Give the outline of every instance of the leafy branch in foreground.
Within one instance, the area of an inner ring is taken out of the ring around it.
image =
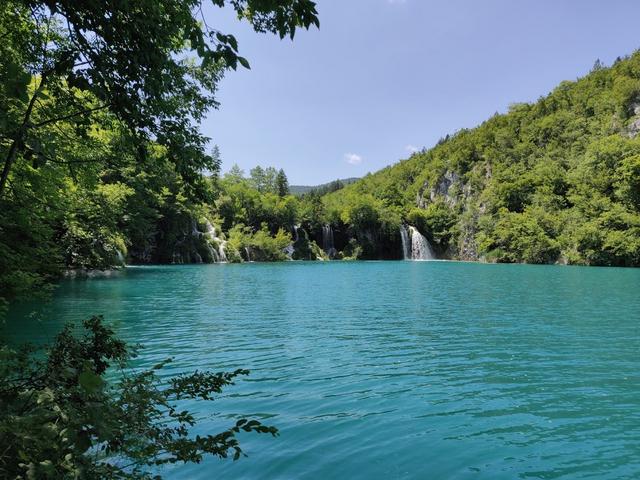
[[[132,373],[125,371],[126,362],[135,355],[103,322],[102,317],[93,317],[83,322],[84,333],[78,336],[68,324],[45,353],[33,347],[24,347],[16,351],[4,346],[0,348],[0,429],[0,478],[61,478],[126,479],[160,478],[157,474],[158,466],[169,463],[185,462],[201,462],[206,455],[237,459],[244,454],[236,437],[239,431],[277,434],[277,428],[263,425],[257,420],[241,419],[225,431],[204,436],[191,436],[191,428],[198,422],[193,414],[179,407],[182,400],[211,400],[239,376],[249,374],[247,370],[215,373],[202,370],[161,381],[156,373],[172,360],[166,360],[148,370]],[[119,382],[110,383],[104,376],[110,367],[117,367],[122,374]]]

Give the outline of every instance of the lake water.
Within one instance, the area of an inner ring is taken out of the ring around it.
[[[555,478],[640,479],[640,270],[546,266],[490,265],[445,262],[293,262],[269,264],[131,267],[110,278],[63,282],[49,306],[36,308],[47,319],[40,322],[26,315],[37,305],[24,305],[11,311],[6,329],[14,340],[46,338],[60,327],[59,319],[78,320],[101,313],[123,338],[146,345],[139,361],[149,366],[171,355],[176,359],[168,373],[197,369],[251,369],[251,375],[230,388],[216,402],[192,404],[202,422],[201,433],[219,431],[240,416],[253,416],[281,429],[279,438],[244,433],[239,440],[249,457],[235,462],[210,459],[199,465],[179,465],[163,472],[169,479],[300,479],[364,478],[371,479],[474,479]]]

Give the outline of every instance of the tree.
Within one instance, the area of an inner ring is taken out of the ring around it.
[[[277,171],[274,167],[267,167],[264,171],[264,188],[263,193],[269,192],[272,193],[277,193],[276,187],[276,183]]]
[[[598,58],[594,63],[593,68],[592,66],[591,72],[596,72],[605,68],[606,68],[603,62]]]
[[[124,368],[133,352],[106,327],[100,317],[94,317],[84,322],[84,336],[75,335],[70,324],[59,334],[44,356],[39,349],[23,347],[19,352],[0,345],[0,407],[3,413],[0,419],[0,478],[51,478],[140,479],[161,478],[155,475],[159,466],[181,462],[200,462],[207,455],[237,459],[244,455],[236,436],[242,431],[277,435],[277,428],[263,425],[257,420],[239,419],[223,432],[193,436],[190,429],[197,424],[194,415],[179,406],[178,401],[210,401],[238,377],[250,373],[245,370],[218,373],[202,371],[161,379],[158,374],[170,360],[166,360],[148,370],[130,374],[125,369],[118,383],[107,382],[105,375],[110,366]]]
[[[283,169],[280,169],[277,174],[275,182],[276,184],[276,191],[279,196],[283,197],[289,194],[289,186],[287,177]]]
[[[141,247],[132,250],[138,259],[158,258],[157,241],[161,236],[166,248],[181,240],[179,232],[162,230],[166,227],[180,231],[201,202],[212,204],[219,185],[202,174],[217,174],[220,166],[219,152],[208,148],[208,139],[199,132],[198,123],[208,108],[216,107],[215,92],[223,72],[249,63],[239,56],[236,38],[214,29],[203,13],[201,0],[160,0],[84,2],[69,0],[8,0],[0,3],[0,200],[0,316],[8,300],[40,291],[66,267],[104,268],[114,265],[113,260],[126,252],[126,242]],[[299,27],[307,28],[318,23],[314,3],[308,0],[211,0],[214,7],[230,7],[257,31],[292,36]],[[103,217],[94,214],[112,197],[125,208]],[[109,195],[95,195],[97,188]],[[113,196],[119,191],[127,196]]]
[[[265,171],[262,167],[258,165],[250,170],[250,178],[252,182],[254,187],[260,192],[264,192],[266,189],[266,180]]]
[[[244,171],[235,163],[228,172],[224,176],[225,181],[232,183],[239,183],[244,181]]]
[[[239,64],[249,69],[248,61],[239,55],[236,38],[210,26],[204,15],[201,0],[144,0],[133,2],[110,0],[103,2],[78,2],[74,0],[7,0],[0,11],[2,42],[13,41],[2,53],[10,53],[2,80],[15,82],[10,95],[2,99],[17,115],[7,132],[8,145],[2,148],[3,164],[0,176],[0,199],[3,195],[12,165],[24,153],[29,137],[38,138],[39,127],[65,119],[75,119],[80,125],[95,111],[107,109],[126,125],[139,141],[139,155],[145,155],[144,140],[152,138],[167,149],[178,171],[187,182],[194,180],[202,170],[214,167],[212,157],[204,151],[208,140],[199,132],[197,125],[207,110],[217,105],[213,94],[224,70],[237,68]],[[211,0],[218,8],[230,4],[239,18],[248,21],[257,32],[270,32],[293,38],[297,27],[319,26],[315,3],[309,0]],[[38,102],[48,89],[58,92],[58,104],[35,123],[32,118]],[[77,92],[90,92],[96,98],[92,105],[76,105]]]

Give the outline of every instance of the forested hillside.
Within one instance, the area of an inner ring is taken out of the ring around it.
[[[21,69],[25,54],[7,36],[0,94],[3,131],[16,131],[31,97],[30,128],[18,144],[21,153],[11,167],[0,203],[0,297],[10,299],[41,290],[67,270],[106,269],[126,263],[194,263],[289,260],[439,258],[485,261],[640,266],[640,53],[618,61],[608,69],[597,63],[591,73],[576,82],[565,82],[534,104],[514,104],[508,113],[494,116],[475,129],[460,131],[441,140],[438,145],[348,185],[338,181],[300,196],[291,196],[285,171],[258,167],[246,175],[236,167],[219,179],[220,155],[216,148],[205,154],[205,139],[195,136],[182,146],[162,133],[144,139],[118,115],[104,107],[97,95],[61,79],[43,84],[41,76],[27,75]],[[189,110],[188,99],[183,95],[174,99],[176,115]],[[11,154],[12,140],[6,135],[1,149],[4,156]],[[218,79],[224,68],[210,66],[209,75]]]
[[[368,258],[387,256],[399,251],[400,237],[398,231],[402,223],[413,225],[427,237],[439,257],[456,259],[513,262],[640,266],[640,84],[640,54],[636,53],[629,58],[618,59],[612,67],[605,68],[598,62],[587,76],[575,82],[563,82],[551,93],[532,104],[514,104],[506,114],[493,116],[477,128],[460,131],[441,140],[438,145],[367,177],[324,199],[326,219],[355,240]]]
[[[314,186],[302,185],[290,185],[290,192],[295,195],[300,195],[307,194],[311,192],[329,193],[329,192],[341,189],[346,185],[353,183],[359,179],[356,177],[348,177],[350,178],[339,179],[326,183]]]
[[[69,0],[3,0],[0,4],[0,323],[4,325],[9,302],[45,295],[64,272],[112,269],[128,262],[220,261],[224,254],[224,242],[207,219],[218,197],[219,152],[200,131],[200,123],[207,111],[217,106],[216,87],[224,72],[250,65],[239,53],[236,38],[212,27],[217,16],[204,8],[227,9],[237,20],[246,22],[255,32],[293,38],[296,30],[319,25],[315,3],[310,0],[216,0],[207,4],[198,0],[152,0],[89,2]],[[203,365],[194,372],[167,376],[158,374],[172,359],[132,371],[129,362],[140,349],[128,347],[100,316],[92,316],[80,325],[47,312],[47,321],[62,329],[55,337],[31,335],[23,345],[15,344],[4,327],[0,340],[0,478],[53,478],[134,479],[160,478],[162,464],[201,463],[205,457],[238,458],[244,455],[236,435],[242,432],[277,434],[277,429],[253,419],[239,418],[216,434],[210,426],[202,428],[196,415],[185,409],[186,402],[211,400],[249,370],[215,373]],[[285,172],[278,176],[281,197],[287,194]]]
[[[209,226],[207,218],[217,211],[219,155],[208,139],[200,133],[199,124],[206,112],[218,105],[215,97],[218,83],[226,71],[250,65],[239,53],[237,39],[211,27],[204,19],[200,1],[117,2],[110,4],[61,1],[51,2],[13,0],[0,3],[0,228],[0,315],[9,300],[45,292],[50,284],[67,270],[109,269],[124,263],[175,263],[220,260],[222,238]],[[319,25],[314,2],[307,0],[288,2],[265,2],[250,0],[228,2],[214,1],[216,7],[227,7],[258,32],[293,38],[296,29]]]

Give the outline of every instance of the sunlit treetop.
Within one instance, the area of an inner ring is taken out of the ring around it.
[[[212,157],[204,153],[208,140],[200,134],[197,125],[207,110],[216,106],[215,87],[226,69],[236,69],[239,64],[249,69],[249,62],[240,56],[236,38],[215,28],[214,10],[199,0],[96,0],[90,1],[64,0],[10,0],[0,8],[0,32],[10,46],[0,47],[12,78],[21,79],[12,94],[24,104],[18,111],[11,138],[16,145],[4,162],[10,167],[29,128],[30,103],[45,90],[60,89],[90,91],[100,103],[93,107],[108,109],[142,139],[151,139],[165,146],[174,158],[179,172],[189,180],[205,169],[214,167]],[[293,38],[297,29],[319,25],[315,3],[309,0],[212,0],[210,6],[234,9],[239,20],[249,22],[257,32],[268,32]],[[38,79],[38,89],[29,95],[28,88],[32,79]],[[75,94],[68,94],[68,103],[73,103]],[[88,113],[79,109],[77,116]]]

